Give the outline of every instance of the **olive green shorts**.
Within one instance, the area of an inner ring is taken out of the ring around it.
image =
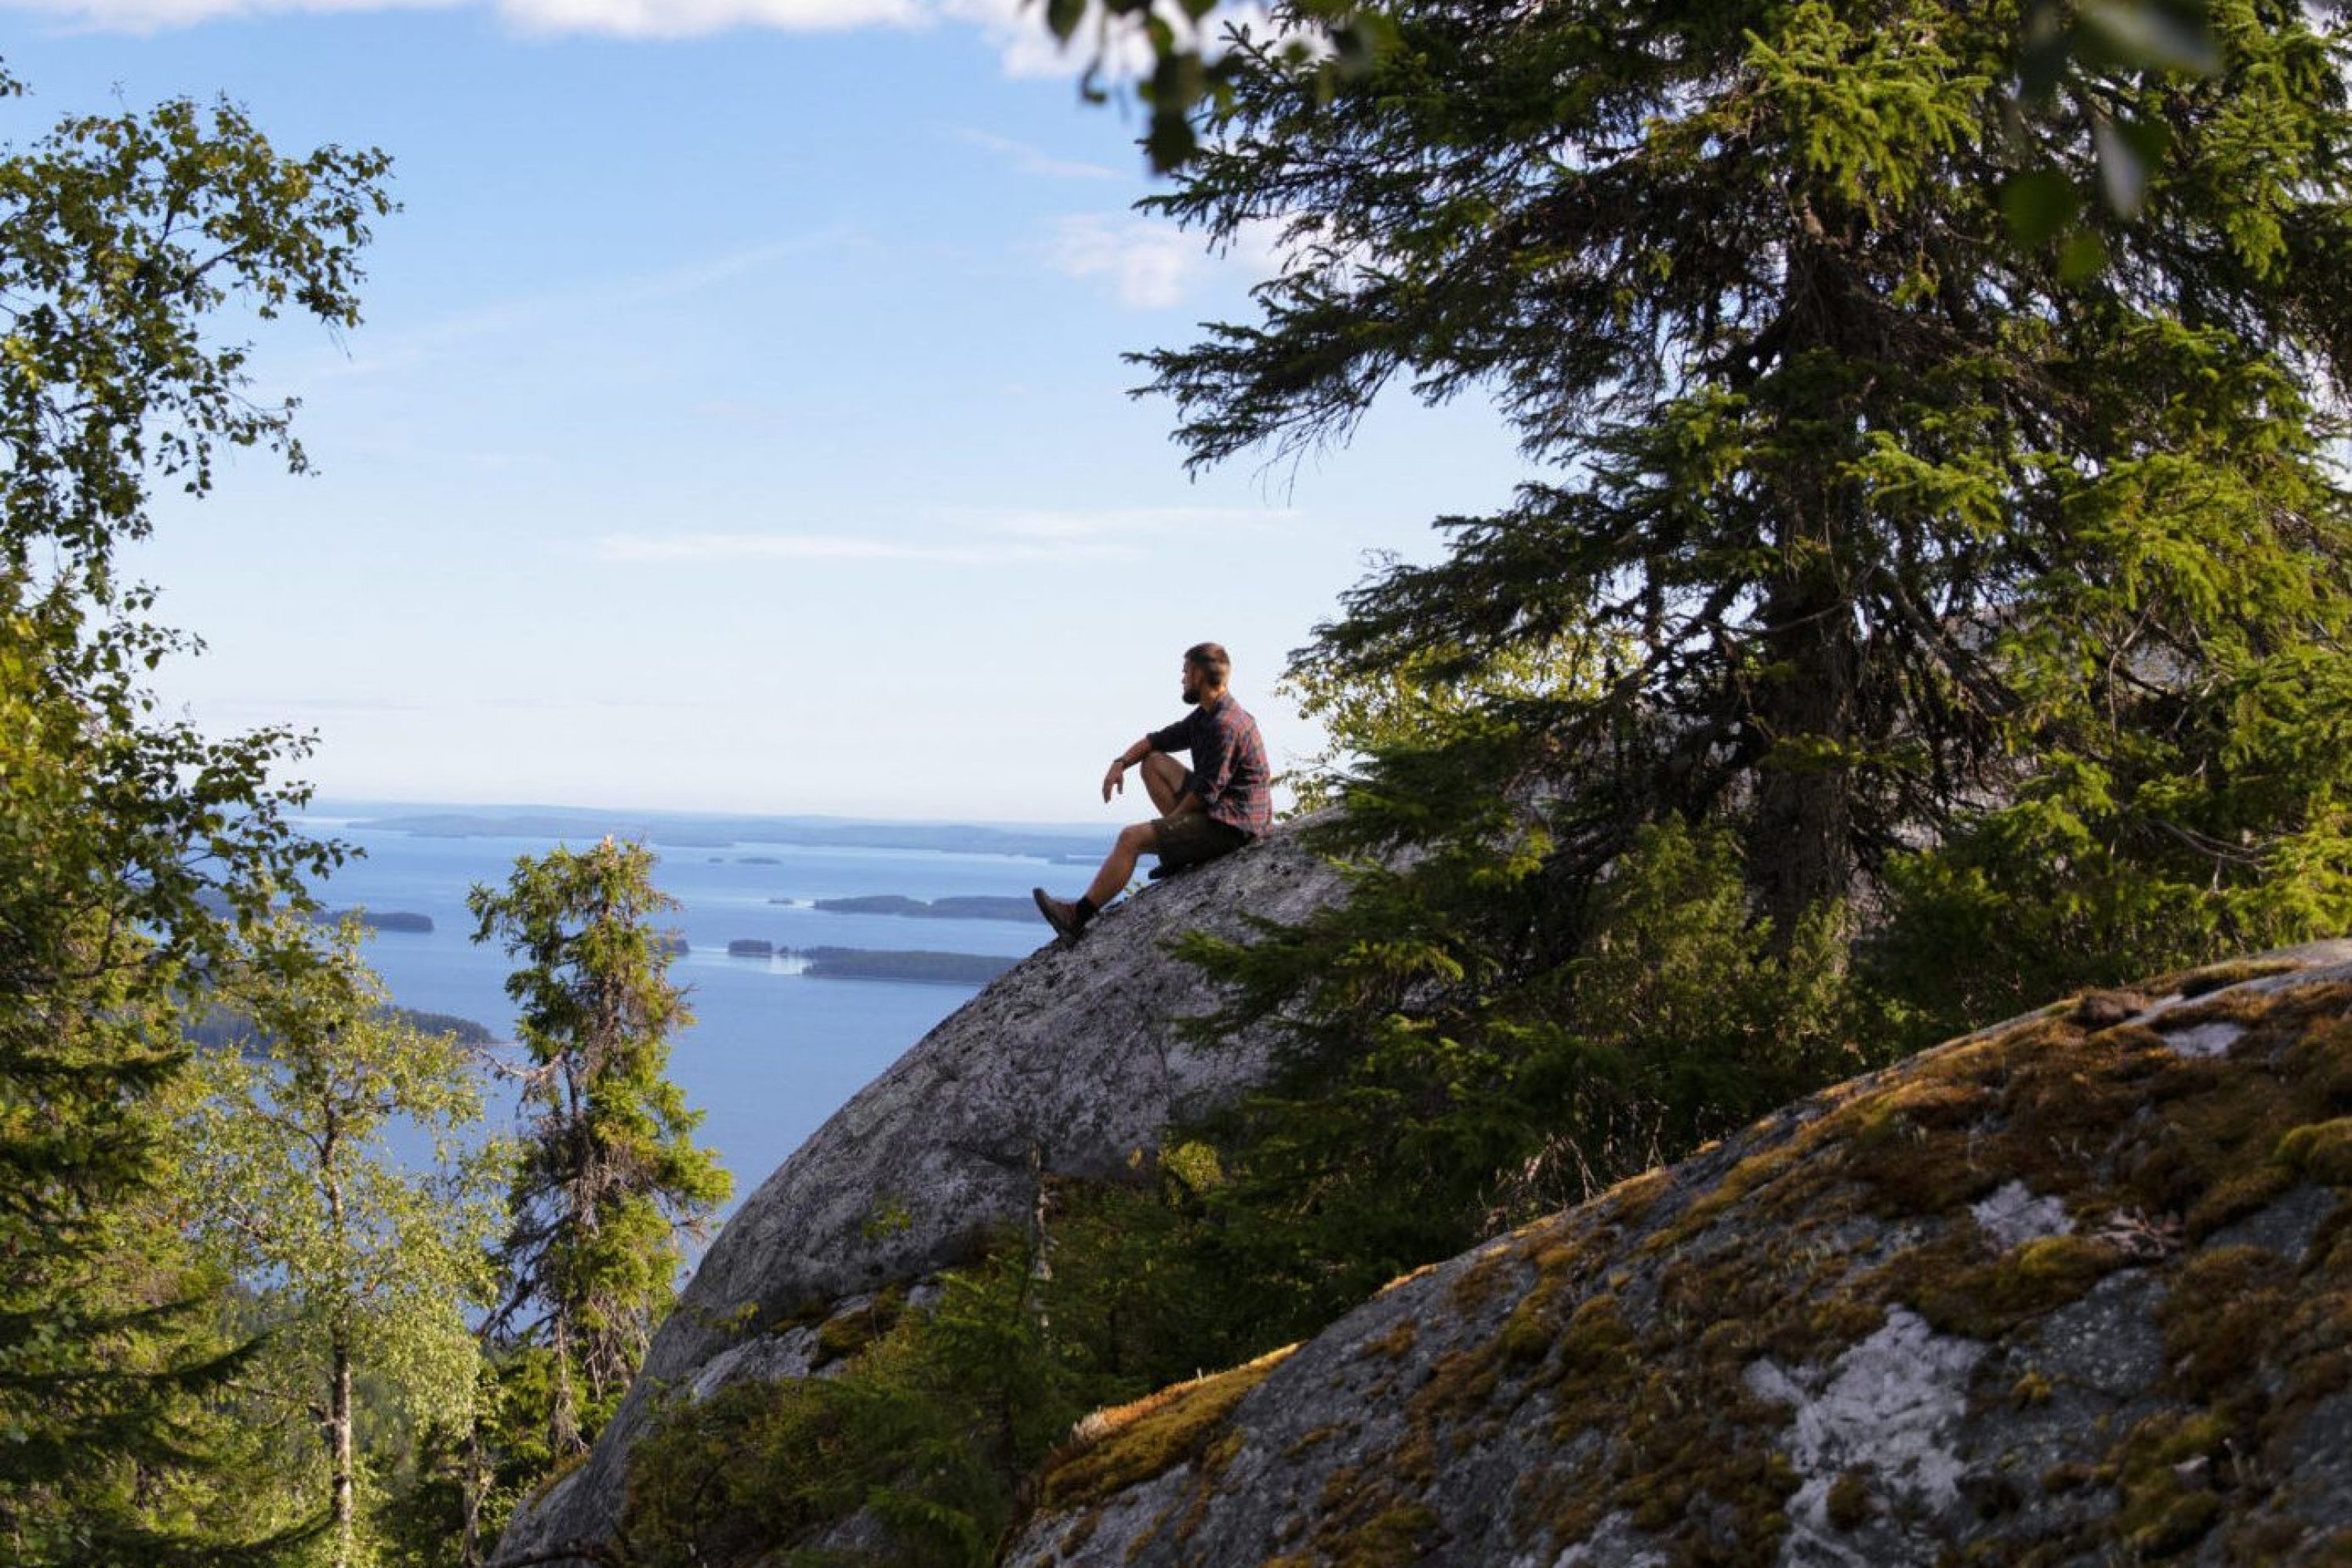
[[[1204,812],[1192,811],[1158,818],[1154,823],[1153,849],[1163,868],[1173,869],[1202,864],[1234,850],[1246,841],[1246,836],[1238,828],[1208,816]]]

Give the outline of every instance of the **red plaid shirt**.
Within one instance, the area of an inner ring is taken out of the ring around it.
[[[1170,753],[1189,747],[1192,759],[1192,786],[1211,819],[1229,825],[1248,837],[1259,836],[1271,826],[1270,771],[1257,723],[1228,693],[1196,708],[1175,723],[1148,735],[1153,750]]]

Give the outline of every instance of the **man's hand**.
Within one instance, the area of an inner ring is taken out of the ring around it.
[[[1129,765],[1125,756],[1115,759],[1104,778],[1102,787],[1102,799],[1108,805],[1115,794],[1123,792],[1124,773]]]

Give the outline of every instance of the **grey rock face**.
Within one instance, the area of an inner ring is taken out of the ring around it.
[[[1455,1568],[1617,1568],[1703,1562],[1829,1568],[2119,1563],[2320,1564],[2352,1559],[2352,942],[2335,942],[2188,976],[2163,999],[2093,997],[1982,1031],[1791,1108],[1696,1158],[1399,1282],[1303,1346],[1129,1417],[1112,1412],[1040,1482],[1043,1503],[1002,1558],[1014,1568],[1427,1563]]]
[[[860,1293],[919,1279],[966,1258],[991,1230],[1028,1218],[1041,1175],[1089,1177],[1117,1174],[1174,1119],[1213,1107],[1265,1076],[1268,1042],[1247,1037],[1205,1051],[1181,1039],[1178,1021],[1213,1010],[1216,999],[1198,972],[1169,956],[1167,944],[1190,930],[1244,936],[1246,915],[1294,921],[1334,898],[1338,874],[1302,849],[1287,827],[1225,858],[1149,889],[1106,911],[1074,947],[1043,949],[954,1013],[833,1117],[747,1200],[714,1243],[652,1347],[635,1384],[584,1465],[524,1509],[503,1535],[494,1561],[538,1555],[573,1542],[609,1540],[624,1502],[628,1455],[661,1392],[690,1389],[698,1397],[740,1378],[803,1375],[812,1364],[810,1317]],[[1065,868],[1047,874],[1068,882],[1084,873]]]

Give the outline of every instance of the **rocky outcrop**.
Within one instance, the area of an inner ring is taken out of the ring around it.
[[[1491,1564],[1498,1568],[1647,1568],[1704,1563],[1861,1568],[1899,1564],[2149,1563],[2286,1564],[2352,1562],[2352,942],[2334,942],[2178,978],[2143,994],[2095,994],[1957,1041],[1798,1105],[1700,1156],[1398,1283],[1306,1345],[1094,1418],[1039,1481],[1040,1507],[1003,1558],[1009,1564]]]
[[[1283,829],[1230,857],[1151,887],[1106,913],[1076,947],[1045,949],[952,1015],[834,1116],[741,1205],[704,1258],[679,1305],[656,1336],[636,1384],[586,1462],[524,1507],[500,1541],[495,1560],[540,1559],[569,1543],[608,1541],[624,1504],[629,1453],[661,1392],[688,1389],[698,1397],[736,1380],[803,1375],[824,1355],[823,1327],[887,1287],[909,1284],[968,1258],[990,1230],[1029,1219],[1043,1177],[1102,1177],[1120,1172],[1173,1119],[1209,1109],[1264,1076],[1268,1042],[1247,1036],[1205,1050],[1183,1039],[1179,1021],[1213,1009],[1216,998],[1197,971],[1169,957],[1167,944],[1189,930],[1244,935],[1247,915],[1293,921],[1333,897],[1337,875]]]

